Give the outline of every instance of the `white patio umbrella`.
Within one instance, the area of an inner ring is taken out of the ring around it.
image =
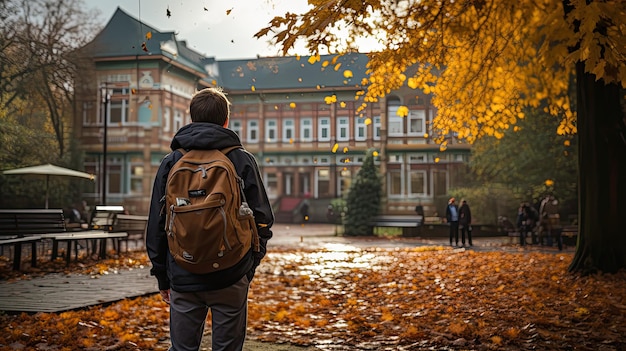
[[[93,180],[95,179],[95,175],[74,170],[57,166],[50,164],[46,164],[44,165],[34,166],[15,169],[3,171],[3,174],[12,175],[25,175],[29,174],[38,175],[46,175],[46,184],[45,207],[47,210],[48,206],[48,196],[49,180],[50,176],[68,176],[84,178],[88,179]]]

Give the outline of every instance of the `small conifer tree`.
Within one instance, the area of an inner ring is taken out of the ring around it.
[[[349,190],[347,198],[347,209],[345,221],[345,235],[356,236],[369,235],[373,235],[373,228],[369,225],[369,221],[375,216],[379,214],[382,191],[382,182],[377,168],[374,163],[375,149],[368,150],[363,164]]]

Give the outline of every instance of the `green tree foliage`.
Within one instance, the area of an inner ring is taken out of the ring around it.
[[[536,202],[548,193],[555,195],[562,203],[577,203],[578,198],[577,187],[578,162],[577,139],[574,135],[558,135],[555,131],[559,124],[557,120],[548,118],[543,112],[526,112],[526,118],[520,121],[512,128],[504,132],[504,138],[486,137],[482,138],[473,145],[470,166],[479,184],[492,182],[506,185],[511,191],[518,203],[523,201]],[[577,208],[569,209],[570,214],[577,214]]]
[[[626,178],[626,122],[620,105],[625,98],[619,87],[626,87],[626,2],[619,0],[551,0],[529,1],[525,0],[461,1],[446,0],[400,1],[372,0],[310,0],[310,11],[303,14],[288,13],[271,21],[270,25],[257,33],[258,38],[274,32],[274,40],[287,53],[299,39],[303,39],[312,53],[358,50],[358,37],[376,38],[381,48],[369,54],[369,80],[364,83],[363,103],[368,104],[404,85],[432,94],[432,101],[438,110],[432,124],[434,140],[441,141],[451,132],[471,143],[484,136],[504,137],[506,131],[525,118],[525,108],[545,106],[545,111],[559,120],[558,134],[579,133],[579,239],[576,257],[569,269],[586,273],[596,271],[614,272],[626,267],[626,238],[620,218],[620,213],[626,213],[626,182],[618,181]],[[576,104],[572,103],[568,89],[571,75],[576,75]],[[416,68],[416,73],[407,76],[408,68]]]
[[[369,221],[379,213],[382,193],[382,181],[374,162],[374,150],[368,150],[363,164],[350,187],[347,199],[347,210],[345,220],[345,235],[373,235],[372,229],[369,225]]]

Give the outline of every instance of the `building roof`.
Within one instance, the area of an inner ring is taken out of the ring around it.
[[[260,57],[249,59],[219,61],[212,57],[208,57],[193,50],[187,46],[186,41],[178,41],[173,31],[161,31],[136,19],[118,7],[109,21],[97,36],[82,49],[88,50],[90,56],[97,59],[134,58],[155,56],[166,57],[198,72],[208,85],[218,85],[230,91],[253,91],[310,90],[334,88],[339,89],[358,89],[366,75],[367,55],[358,53],[350,53],[339,56],[335,55],[324,55],[313,61],[310,56]]]
[[[206,62],[212,62],[213,58],[203,56],[187,47],[186,42],[177,40],[176,35],[173,31],[162,32],[149,25],[142,22],[133,17],[118,7],[109,21],[93,40],[83,48],[88,51],[93,58],[138,57],[161,55],[177,61],[182,64],[197,71],[206,73],[204,66]]]
[[[350,53],[339,56],[335,55],[321,56],[319,61],[309,61],[310,56],[264,57],[246,60],[239,60],[217,61],[219,76],[216,80],[219,84],[232,91],[269,90],[283,90],[287,89],[310,90],[318,89],[358,87],[366,76],[367,55],[358,53]]]

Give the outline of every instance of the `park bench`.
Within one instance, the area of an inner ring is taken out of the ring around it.
[[[380,215],[373,218],[369,223],[370,226],[374,228],[401,228],[402,232],[402,236],[417,236],[417,228],[421,226],[423,220],[423,216],[417,215]]]
[[[96,246],[101,258],[106,257],[106,248],[107,240],[112,240],[119,252],[119,241],[128,235],[123,232],[111,233],[100,230],[74,231],[68,233],[62,209],[13,209],[9,210],[0,210],[0,246],[13,245],[13,269],[18,271],[21,267],[22,244],[27,243],[31,244],[31,264],[34,268],[37,263],[37,244],[45,240],[52,240],[52,260],[56,259],[58,255],[58,249],[59,243],[66,243],[66,261],[69,266],[73,247],[76,259],[78,255],[78,241],[92,242],[95,252]]]
[[[108,205],[97,205],[92,212],[88,227],[89,230],[97,230],[112,231],[115,220],[116,215],[120,214],[124,214],[125,210],[123,206]]]
[[[125,242],[126,246],[126,251],[128,251],[128,241],[132,241],[136,244],[143,243],[145,239],[145,233],[148,220],[148,216],[137,215],[133,215],[117,214],[114,221],[112,232],[124,232],[128,234],[125,238],[121,239],[121,242]]]
[[[65,232],[65,222],[62,209],[2,209],[0,212],[0,245],[4,254],[4,246],[11,246],[13,250],[13,270],[20,270],[21,266],[22,244],[31,244],[31,264],[34,268],[37,263],[37,243],[43,239],[42,234],[51,233],[58,233]]]

